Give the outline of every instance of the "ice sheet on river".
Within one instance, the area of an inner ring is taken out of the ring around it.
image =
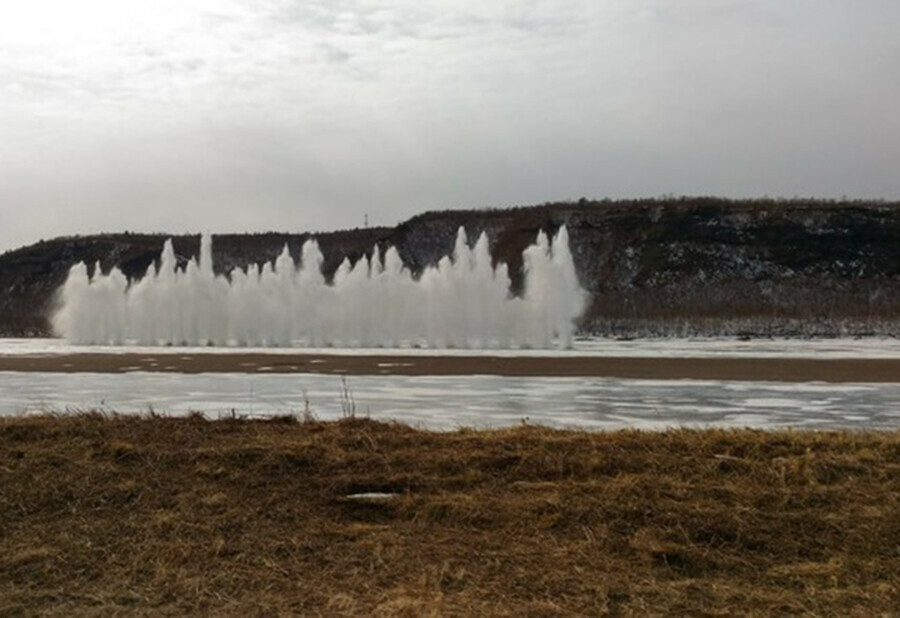
[[[412,355],[515,356],[554,357],[580,355],[615,357],[681,357],[686,358],[719,357],[792,358],[900,358],[900,339],[889,338],[783,339],[762,339],[743,341],[732,338],[651,339],[621,340],[598,338],[582,338],[575,341],[571,350],[546,349],[495,350],[404,348],[304,348],[196,347],[86,346],[72,345],[61,339],[0,339],[0,355],[48,355],[86,353],[206,354],[261,353],[277,355],[282,354],[388,355]]]
[[[547,426],[592,429],[639,428],[654,429],[688,426],[836,429],[900,428],[900,384],[850,384],[743,382],[561,378],[523,378],[484,376],[353,376],[346,379],[357,414],[441,430],[462,427],[488,427],[514,425],[524,421]],[[124,374],[53,374],[0,372],[0,414],[98,409],[128,413],[154,411],[176,415],[198,410],[214,417],[233,413],[260,416],[302,412],[307,405],[320,420],[340,418],[348,409],[340,375],[199,374],[195,375],[135,372]]]

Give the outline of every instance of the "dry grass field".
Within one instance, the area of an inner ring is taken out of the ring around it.
[[[266,421],[86,416],[0,418],[0,615],[275,615],[490,616],[621,615],[895,615],[900,605],[900,433],[698,431],[583,433],[524,426],[503,430],[436,433],[356,418],[330,423],[285,418]],[[360,491],[397,493],[388,500],[347,499]]]

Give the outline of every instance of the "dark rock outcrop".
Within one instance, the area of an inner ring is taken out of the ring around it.
[[[406,264],[417,273],[451,251],[458,227],[464,226],[472,243],[483,230],[489,234],[493,259],[509,264],[515,292],[522,292],[521,253],[541,229],[552,232],[567,224],[579,277],[593,297],[582,323],[584,330],[624,336],[677,334],[818,335],[900,335],[900,204],[803,200],[760,200],[739,202],[708,197],[619,201],[584,201],[497,210],[428,212],[392,228],[357,229],[315,235],[325,255],[325,274],[330,276],[345,257],[354,262],[378,247],[396,246]],[[132,278],[140,276],[157,259],[166,235],[106,234],[46,241],[0,255],[0,334],[11,336],[48,335],[55,294],[73,263],[98,263],[104,271],[116,265]],[[268,233],[214,236],[214,257],[218,271],[274,259],[286,243],[296,259],[309,234]],[[199,252],[199,236],[174,236],[175,253],[185,262]]]

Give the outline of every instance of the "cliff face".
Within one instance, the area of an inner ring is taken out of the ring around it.
[[[521,253],[541,229],[552,231],[567,224],[580,280],[593,296],[582,325],[584,330],[617,335],[709,334],[800,335],[876,334],[900,335],[900,203],[769,201],[738,202],[708,198],[564,203],[493,211],[448,211],[422,214],[393,228],[375,228],[316,235],[325,256],[324,269],[329,276],[346,256],[355,261],[375,247],[396,246],[406,264],[417,272],[451,251],[458,227],[464,226],[472,243],[483,230],[489,234],[493,259],[509,263],[515,291],[521,292]],[[55,294],[73,263],[84,261],[106,270],[116,265],[130,277],[138,277],[158,258],[165,235],[107,234],[42,242],[0,256],[0,334],[8,336],[47,335]],[[214,257],[218,271],[274,259],[286,243],[295,259],[309,234],[215,235]],[[198,236],[175,236],[175,251],[184,262],[199,252]]]

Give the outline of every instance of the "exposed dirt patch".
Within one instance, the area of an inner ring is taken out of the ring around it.
[[[82,372],[117,373],[136,371],[191,373],[211,372],[264,373],[318,373],[348,375],[489,375],[532,377],[604,377],[656,379],[682,379],[853,382],[897,382],[900,378],[900,359],[722,358],[578,357],[396,356],[359,356],[298,353],[292,354],[241,353],[180,355],[172,354],[133,354],[80,353],[48,356],[0,356],[0,371],[19,371],[73,373]]]

